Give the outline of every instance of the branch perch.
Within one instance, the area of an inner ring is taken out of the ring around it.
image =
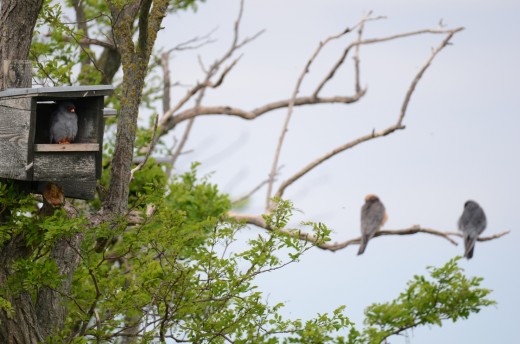
[[[299,230],[292,230],[284,229],[279,231],[294,238],[314,243],[317,248],[334,252],[345,248],[352,245],[359,245],[362,237],[358,237],[340,242],[335,242],[319,243],[317,239],[312,234]],[[390,230],[381,230],[375,233],[374,237],[393,235],[411,235],[419,233],[424,233],[444,238],[452,244],[458,246],[457,242],[449,237],[452,236],[462,237],[462,233],[452,232],[445,232],[429,228],[424,228],[418,225],[416,225],[409,228]],[[241,214],[232,212],[228,212],[228,216],[238,221],[253,225],[268,230],[274,230],[267,226],[265,221],[262,216],[250,214]],[[485,237],[479,237],[476,241],[488,241],[497,239],[510,233],[510,231],[504,231]]]

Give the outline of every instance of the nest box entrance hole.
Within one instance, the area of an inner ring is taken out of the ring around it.
[[[57,108],[60,101],[71,101],[75,106],[78,119],[78,131],[75,139],[73,143],[96,143],[100,142],[103,128],[101,127],[103,124],[102,119],[103,97],[90,97],[86,98],[45,98],[36,100],[36,126],[34,144],[50,144],[50,125],[51,115]]]

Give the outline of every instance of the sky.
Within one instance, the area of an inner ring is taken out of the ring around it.
[[[465,201],[471,199],[479,202],[486,212],[488,224],[484,237],[510,229],[511,234],[496,240],[477,243],[474,258],[460,263],[468,275],[484,277],[482,286],[493,290],[491,297],[499,303],[457,323],[444,322],[442,327],[423,327],[391,339],[390,343],[513,343],[518,339],[520,291],[518,207],[520,164],[519,67],[520,3],[512,1],[427,0],[423,1],[271,0],[246,0],[240,37],[251,36],[264,28],[266,32],[241,50],[243,56],[220,88],[208,92],[204,105],[226,105],[252,109],[271,101],[290,98],[297,80],[306,62],[322,40],[354,25],[369,11],[388,18],[367,24],[365,37],[375,37],[439,26],[440,20],[448,28],[463,26],[465,30],[455,35],[450,46],[442,51],[424,75],[413,96],[404,123],[407,128],[385,137],[362,144],[329,160],[290,187],[285,194],[299,210],[291,225],[307,220],[323,222],[333,229],[332,241],[342,241],[358,237],[360,211],[365,194],[378,194],[390,215],[384,229],[404,229],[416,224],[443,231],[454,231]],[[329,312],[344,304],[351,320],[362,326],[363,309],[371,303],[389,301],[397,296],[414,274],[425,274],[427,266],[441,266],[464,250],[443,239],[424,234],[373,238],[363,256],[356,256],[357,245],[334,253],[313,248],[299,263],[261,277],[257,282],[271,303],[285,302],[284,316],[308,319],[319,313]],[[295,109],[280,159],[282,168],[278,181],[284,180],[309,162],[335,147],[372,131],[384,129],[395,122],[410,82],[442,37],[430,34],[361,48],[361,84],[368,87],[367,95],[357,104],[317,106]],[[188,169],[190,162],[201,161],[200,173],[212,173],[211,181],[236,199],[267,179],[286,112],[280,109],[252,121],[224,116],[198,117],[186,147],[191,153],[182,156],[176,167],[178,172]],[[175,52],[171,60],[172,78],[186,85],[203,78],[197,56],[207,65],[222,55],[229,45],[240,2],[236,0],[207,1],[194,13],[179,13],[166,18],[156,46],[167,49],[196,36],[202,36],[216,28],[212,36],[217,41],[196,51]],[[308,93],[353,36],[348,36],[324,50],[304,81],[300,94]],[[324,91],[323,95],[353,94],[353,69],[349,64]],[[242,212],[262,214],[267,190],[263,187]],[[173,90],[173,99],[183,96],[185,89],[178,87]],[[261,232],[255,228],[244,231],[243,239]],[[183,124],[173,134],[179,138]]]

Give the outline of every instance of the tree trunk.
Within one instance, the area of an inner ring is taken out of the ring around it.
[[[98,65],[101,69],[103,74],[102,83],[105,84],[111,84],[115,75],[121,66],[121,55],[117,49],[105,48],[101,54],[98,60]]]
[[[120,109],[117,126],[116,145],[112,161],[110,185],[104,207],[117,214],[123,214],[127,208],[131,167],[133,156],[134,143],[137,129],[138,108],[140,103],[149,61],[162,20],[166,14],[168,4],[168,0],[145,0],[143,1],[135,1],[121,7],[109,0],[112,18],[118,18],[117,24],[113,26],[114,37],[120,53],[124,74],[122,92],[120,96]],[[133,24],[138,13],[139,34],[137,44],[133,43]]]
[[[42,7],[43,0],[28,0],[24,1],[14,0],[2,0],[0,11],[0,61],[3,65],[3,60],[27,60],[33,32],[37,18]],[[3,89],[4,79],[3,67],[0,70],[0,89]],[[22,87],[32,87],[30,85]]]
[[[31,62],[27,60],[35,24],[44,0],[29,0],[25,1],[11,0],[1,1],[0,16],[0,89],[16,87],[31,87]],[[61,295],[47,288],[40,288],[34,300],[29,292],[12,293],[4,292],[2,296],[11,303],[15,313],[11,317],[4,310],[0,311],[0,343],[12,344],[23,344],[41,343],[58,328],[63,325],[64,317],[64,310]],[[61,273],[66,276],[63,283],[61,292],[67,292],[70,286],[71,278],[73,272],[77,266],[78,260],[76,252],[82,237],[78,235],[66,241],[64,239],[59,241],[52,250],[51,256],[55,258]],[[18,259],[30,257],[33,249],[26,244],[26,240],[23,233],[12,238],[0,248],[0,287],[2,287],[12,272],[12,263]],[[9,210],[5,209],[1,221],[9,221]]]
[[[0,311],[0,343],[12,344],[41,343],[44,339],[41,329],[38,325],[35,308],[29,293],[26,292],[10,297],[3,295],[12,305],[15,313],[11,319],[5,311]],[[21,258],[25,258],[30,255],[30,251],[24,243],[24,238],[20,235],[8,241],[0,250],[0,263],[1,267],[0,274],[0,286],[3,287],[5,282],[10,274],[10,268],[14,260]]]
[[[83,233],[76,233],[72,237],[59,239],[50,252],[50,257],[55,260],[60,274],[64,277],[61,287],[57,290],[46,287],[39,288],[33,297],[28,291],[12,292],[4,292],[3,297],[10,302],[14,310],[14,314],[11,318],[5,311],[0,311],[0,343],[12,344],[34,344],[43,342],[47,338],[63,328],[66,312],[63,296],[69,293],[73,275],[80,261],[78,254],[83,237]],[[23,233],[12,238],[0,248],[0,283],[2,287],[12,273],[12,263],[19,259],[30,257],[34,249],[33,245],[28,245]],[[51,216],[58,207],[65,209],[69,217],[77,217],[77,212],[71,205],[64,203],[57,205],[51,205],[47,200],[49,194],[45,190],[43,194],[44,204],[39,216]],[[64,201],[64,196],[60,188],[55,184],[48,184],[58,190],[59,198]],[[10,216],[6,216],[2,221],[8,221]]]

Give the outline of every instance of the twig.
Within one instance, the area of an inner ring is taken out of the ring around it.
[[[183,134],[183,135],[177,148],[173,154],[169,162],[170,166],[170,174],[172,170],[173,172],[173,168],[178,158],[181,154],[187,141],[192,129],[194,122],[195,118],[192,118],[188,123]]]
[[[143,168],[152,152],[157,142],[158,117],[158,115],[156,115],[154,121],[153,133],[152,136],[151,140],[146,149],[146,153],[143,161],[140,162],[136,167],[131,170],[130,175],[130,181],[132,181],[135,173]]]
[[[344,33],[350,32],[356,28],[358,28],[358,37],[357,41],[347,46],[338,60],[333,66],[329,72],[320,83],[317,87],[313,94],[313,97],[317,97],[320,92],[328,81],[330,81],[334,76],[339,68],[342,66],[352,47],[356,47],[355,68],[356,93],[360,93],[361,89],[359,85],[359,59],[356,60],[356,56],[358,58],[361,35],[364,28],[364,24],[368,21],[376,20],[385,19],[385,17],[379,16],[374,18],[370,17],[371,13],[368,13],[363,19],[352,28],[348,28]]]
[[[169,62],[172,52],[177,51],[191,50],[198,49],[208,44],[215,42],[217,40],[211,39],[211,35],[216,31],[216,27],[208,33],[202,36],[201,37],[197,36],[186,41],[180,43],[174,47],[162,53],[161,53],[160,57],[156,63],[160,64],[163,72],[163,113],[167,112],[170,107],[170,101],[171,97],[170,93],[171,85],[171,79],[170,75]]]
[[[191,88],[186,94],[175,106],[164,113],[159,122],[161,130],[160,135],[166,134],[174,126],[168,127],[167,124],[171,117],[183,106],[195,96],[198,95],[195,101],[194,111],[199,112],[201,107],[202,101],[208,88],[216,88],[222,85],[226,76],[233,69],[240,59],[240,57],[233,60],[229,66],[225,67],[215,81],[211,80],[215,76],[223,64],[232,57],[235,52],[243,46],[260,35],[264,31],[261,31],[250,38],[247,38],[239,42],[239,29],[243,11],[243,0],[240,3],[239,14],[234,26],[234,33],[232,43],[229,49],[225,52],[221,58],[217,60],[206,70],[202,61],[199,59],[200,66],[206,74],[204,81]],[[173,155],[171,161],[171,166],[173,166],[184,148],[193,127],[195,115],[189,121],[179,145]],[[169,108],[169,102],[166,104]]]
[[[327,38],[322,42],[320,42],[318,46],[306,64],[297,81],[287,107],[287,113],[278,141],[278,143],[269,175],[269,179],[266,197],[266,210],[270,208],[271,202],[271,198],[275,174],[278,168],[278,163],[280,154],[292,115],[294,105],[302,83],[307,73],[309,73],[310,67],[321,51],[326,44],[345,35],[350,30],[344,30],[341,32]]]
[[[360,44],[356,44],[355,48],[354,59],[355,89],[357,93],[361,90],[360,81],[360,57],[359,59]],[[359,27],[358,32],[358,37],[357,42],[360,42],[361,40],[364,28],[364,22],[365,24],[364,20]],[[369,12],[368,17],[370,14]]]
[[[269,182],[268,178],[260,183],[254,188],[246,194],[235,200],[234,200],[231,202],[232,206],[241,202],[248,199],[249,198],[255,193],[259,190],[265,185]]]
[[[241,0],[240,5],[239,13],[234,25],[234,32],[231,45],[221,58],[217,60],[211,65],[209,69],[205,68],[203,63],[199,57],[199,62],[203,71],[207,74],[204,82],[198,83],[188,91],[184,97],[178,101],[176,105],[164,113],[159,122],[159,125],[161,129],[161,135],[164,135],[172,129],[179,121],[174,121],[175,115],[189,100],[202,90],[208,88],[217,88],[223,83],[224,79],[231,70],[236,64],[240,58],[235,59],[217,78],[217,81],[213,82],[211,80],[217,73],[221,66],[233,56],[235,52],[242,48],[245,45],[260,36],[265,30],[261,30],[251,37],[247,37],[241,41],[239,41],[239,31],[243,10],[244,2]],[[202,108],[199,104],[190,110],[197,112]],[[191,116],[192,118],[197,116]],[[191,118],[185,118],[186,120]]]
[[[433,60],[440,51],[445,47],[446,47],[453,36],[456,33],[463,30],[463,28],[459,28],[449,31],[447,36],[436,49],[433,50],[430,57],[417,74],[411,84],[408,90],[402,105],[401,111],[397,125],[400,126],[404,118],[411,97],[417,85],[424,73],[428,68]]]
[[[180,43],[166,51],[165,54],[169,54],[174,51],[195,50],[200,48],[205,45],[210,44],[216,42],[216,40],[211,38],[211,36],[217,29],[216,27],[206,34],[202,36],[196,36],[186,41]]]
[[[505,235],[510,233],[509,229],[508,231],[506,231],[499,233],[486,237],[479,237],[478,236],[477,241],[487,241],[499,238]],[[463,234],[459,232],[446,232],[447,235],[460,237],[461,239],[463,236]]]
[[[74,41],[80,45],[94,45],[109,49],[116,49],[116,47],[113,43],[106,41],[98,40],[100,39],[91,38],[84,36],[80,38],[78,38],[74,37],[74,34],[71,29],[69,35],[62,35],[62,37],[61,37],[63,41],[68,42]],[[48,33],[44,35],[48,37],[52,34]],[[79,36],[79,34],[75,33],[75,34]]]
[[[92,269],[89,269],[89,274],[92,280],[95,287],[96,295],[87,314],[86,320],[87,319],[91,319],[94,314],[95,313],[97,304],[102,294],[99,287],[97,279]],[[83,336],[85,333],[88,327],[89,323],[88,321],[84,321],[78,333],[79,336]]]
[[[171,81],[169,63],[170,56],[170,52],[166,52],[161,54],[160,59],[160,63],[163,73],[163,108],[163,112],[165,112],[170,108],[171,92]]]

